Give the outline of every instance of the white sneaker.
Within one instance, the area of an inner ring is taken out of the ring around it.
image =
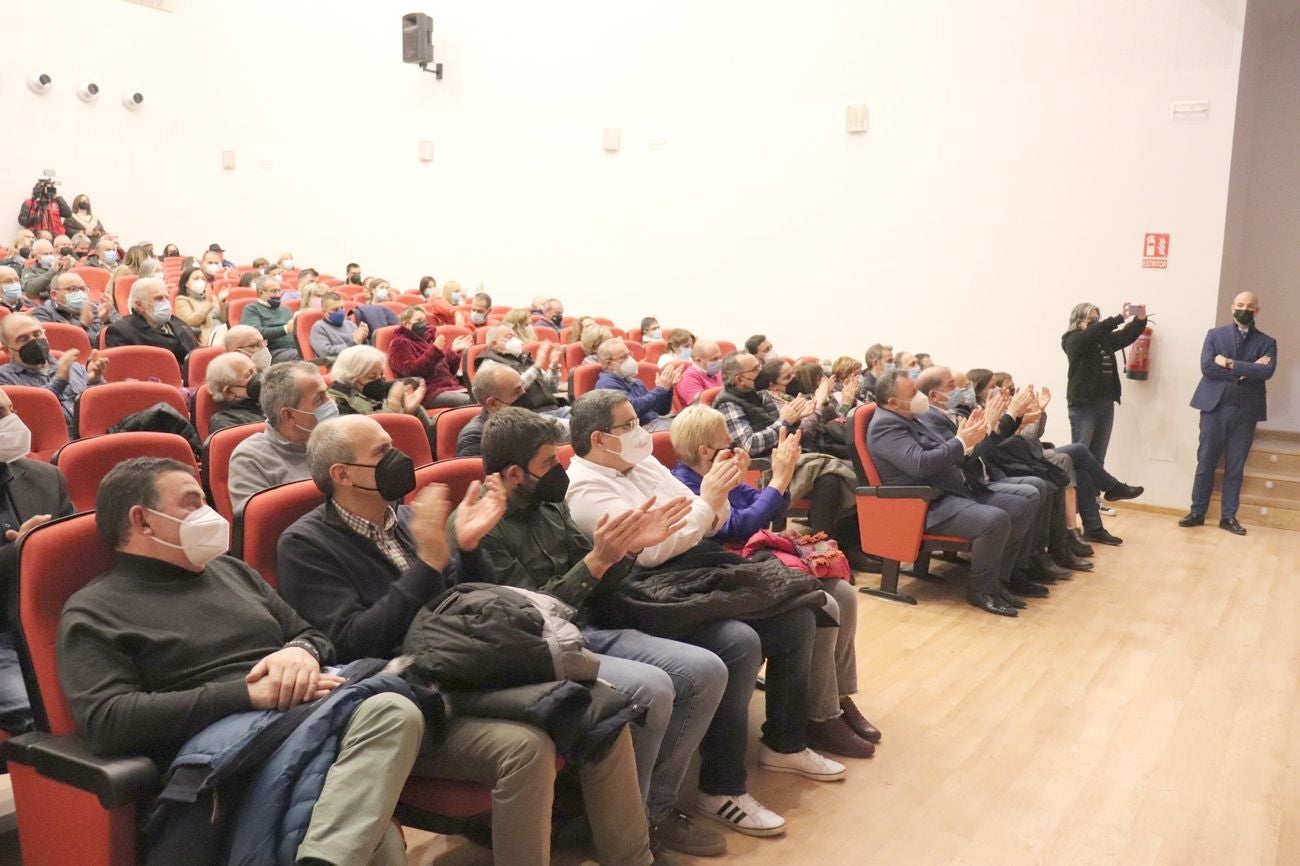
[[[764,837],[782,834],[785,828],[785,819],[768,809],[747,793],[736,795],[699,795],[696,804],[698,814],[719,822],[740,833],[758,837]]]
[[[846,766],[807,748],[797,753],[778,753],[761,744],[759,745],[758,765],[766,770],[795,774],[817,781],[834,781],[844,778]]]

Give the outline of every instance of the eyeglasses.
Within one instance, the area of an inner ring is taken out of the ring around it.
[[[630,431],[640,427],[640,423],[638,418],[634,418],[629,421],[622,424],[611,426],[607,432],[613,433],[616,431]]]

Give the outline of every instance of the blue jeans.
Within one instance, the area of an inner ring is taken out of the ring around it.
[[[586,629],[583,634],[589,648],[602,656],[599,675],[625,694],[640,701],[651,700],[645,726],[633,732],[638,774],[650,821],[654,823],[665,817],[675,805],[692,757],[704,738],[728,683],[728,670],[720,658],[708,650],[677,641],[655,637],[633,629]]]
[[[1102,399],[1075,404],[1068,407],[1068,416],[1070,421],[1072,441],[1086,446],[1099,463],[1104,463],[1113,426],[1115,405],[1112,400]]]
[[[12,734],[18,734],[31,730],[34,725],[33,716],[16,652],[13,634],[9,627],[0,628],[0,729]]]

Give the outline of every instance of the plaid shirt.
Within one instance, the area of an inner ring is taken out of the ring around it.
[[[761,430],[755,430],[751,425],[741,406],[733,402],[727,401],[714,406],[725,418],[727,430],[733,445],[745,451],[753,457],[765,456],[778,444],[780,431],[786,424],[779,419],[773,424]],[[775,415],[779,412],[779,408],[769,394],[762,392],[763,405]]]
[[[410,566],[410,558],[398,540],[396,534],[397,520],[395,512],[391,506],[387,508],[382,528],[346,510],[335,501],[334,506],[339,515],[348,527],[362,537],[374,543],[381,553],[401,572],[405,572]]]

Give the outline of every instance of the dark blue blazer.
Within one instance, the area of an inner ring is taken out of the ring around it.
[[[1195,391],[1190,406],[1204,412],[1212,411],[1218,407],[1230,383],[1237,382],[1237,400],[1245,418],[1257,422],[1267,420],[1266,393],[1265,382],[1272,377],[1278,366],[1277,347],[1276,340],[1252,327],[1247,336],[1239,358],[1237,354],[1234,332],[1237,328],[1235,322],[1208,330],[1206,335],[1200,359],[1202,378]],[[1233,370],[1215,365],[1215,357],[1220,354],[1234,359]],[[1266,355],[1272,362],[1265,365],[1254,362]]]
[[[867,448],[885,485],[919,485],[936,487],[946,494],[931,502],[927,514],[927,526],[932,526],[950,518],[976,503],[962,468],[965,457],[963,442],[954,436],[945,438],[933,432],[915,420],[908,420],[884,408],[877,408],[870,422],[867,433]]]

